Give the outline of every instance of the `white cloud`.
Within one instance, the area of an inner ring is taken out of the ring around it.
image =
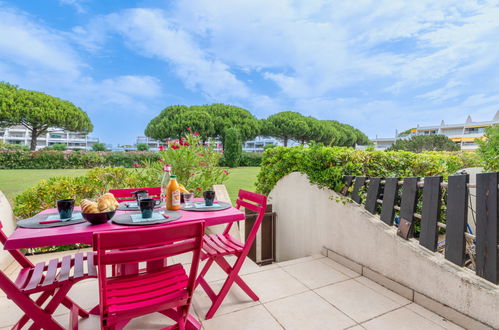
[[[81,14],[86,13],[86,9],[85,9],[82,4],[87,1],[85,0],[59,0],[59,3],[62,5],[68,5],[74,7],[77,12]]]

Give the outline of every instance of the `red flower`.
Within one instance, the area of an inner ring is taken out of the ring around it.
[[[197,132],[195,132],[194,135],[197,136],[200,134]]]
[[[191,131],[191,128],[189,127],[186,129],[189,131]]]
[[[180,145],[185,146],[189,146],[189,142],[183,138],[179,141],[179,143]]]
[[[225,175],[229,175],[229,172],[227,170],[223,170],[223,172]]]
[[[196,153],[196,155],[200,157],[204,157],[205,155],[201,153]]]
[[[179,149],[179,144],[178,146],[175,142],[175,144],[173,144],[172,143],[171,148],[175,150],[178,149]]]
[[[192,173],[191,176],[194,177],[195,175],[195,173]]]
[[[160,163],[164,163],[165,161],[162,159],[159,160]]]
[[[141,166],[137,163],[135,163],[132,165],[136,168],[137,168]]]
[[[161,151],[165,150],[164,149],[164,148],[161,144],[159,147],[160,152]]]
[[[201,188],[199,187],[196,188],[197,191],[201,191]]]
[[[224,149],[221,149],[222,154],[224,151]]]

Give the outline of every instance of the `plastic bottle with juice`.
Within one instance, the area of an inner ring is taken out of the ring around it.
[[[167,191],[166,206],[167,210],[179,210],[181,205],[181,198],[180,187],[176,179],[176,175],[171,175],[170,177],[170,181],[168,185]]]

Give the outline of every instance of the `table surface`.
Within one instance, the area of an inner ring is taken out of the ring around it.
[[[10,236],[7,240],[4,246],[4,250],[27,248],[31,248],[49,246],[54,246],[79,243],[92,244],[92,236],[94,232],[108,230],[115,230],[137,228],[141,226],[126,226],[114,224],[112,220],[104,224],[94,225],[87,222],[79,224],[66,226],[39,229],[25,228],[18,227]],[[178,219],[164,224],[150,225],[153,226],[164,226],[173,223],[178,223],[195,220],[206,220],[206,226],[210,226],[229,223],[246,219],[244,213],[233,207],[225,210],[217,211],[196,212],[179,210],[183,215]],[[57,213],[57,209],[46,209],[39,214],[50,213]],[[117,211],[115,215],[126,213],[128,211]],[[79,211],[80,207],[75,207],[75,211]]]

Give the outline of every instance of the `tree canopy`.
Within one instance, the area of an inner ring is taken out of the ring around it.
[[[22,89],[8,83],[0,82],[0,126],[6,126],[21,125],[27,128],[31,133],[31,150],[36,149],[36,141],[39,136],[46,133],[49,127],[56,127],[71,131],[77,131],[87,133],[93,131],[93,126],[87,114],[81,109],[68,101],[39,92]]]
[[[409,151],[417,153],[424,151],[456,151],[460,150],[460,146],[455,143],[446,136],[444,135],[415,135],[408,139],[400,139],[395,142],[387,151],[398,150],[402,150]]]
[[[476,140],[479,145],[478,153],[484,161],[485,165],[485,170],[490,171],[499,171],[499,125],[498,125],[488,127],[485,131],[485,140],[477,139]]]
[[[232,127],[237,127],[240,133],[241,138],[245,140],[251,139],[257,136],[259,132],[259,124],[257,120],[249,111],[235,106],[220,104],[212,104],[214,105],[191,106],[189,107],[181,105],[170,106],[166,108],[156,117],[152,119],[146,128],[145,132],[146,136],[159,140],[171,138],[180,138],[186,133],[188,128],[195,132],[198,132],[203,139],[214,138],[220,139],[223,143],[225,136],[225,130]]]
[[[308,124],[304,117],[300,113],[289,111],[283,111],[269,116],[264,122],[261,131],[263,135],[277,138],[283,141],[284,146],[287,146],[290,139],[298,141],[302,139],[303,137],[308,135]]]

